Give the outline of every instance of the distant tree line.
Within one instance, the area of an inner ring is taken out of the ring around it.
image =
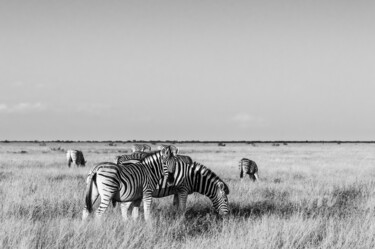
[[[94,140],[0,140],[1,143],[62,143],[112,143],[110,144],[117,143],[140,143],[161,144],[166,143],[164,144],[187,143],[217,143],[222,145],[227,144],[243,143],[248,144],[293,144],[300,143],[304,144],[315,143],[319,144],[321,143],[326,144],[330,144],[334,143],[338,144],[345,143],[375,143],[375,141],[364,141],[358,140],[354,141],[334,140],[251,140],[253,141],[245,140],[234,140],[230,141],[226,140],[100,140],[102,141]]]

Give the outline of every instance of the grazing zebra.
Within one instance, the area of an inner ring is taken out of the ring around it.
[[[196,162],[186,163],[187,155],[184,159],[178,158],[184,156],[178,155],[167,162],[168,166],[169,177],[160,182],[157,188],[152,193],[152,197],[157,198],[165,197],[170,195],[174,195],[173,204],[182,211],[185,211],[187,199],[188,195],[197,192],[208,197],[212,201],[215,211],[222,215],[226,215],[229,211],[228,206],[228,200],[227,196],[229,193],[229,188],[215,173],[203,165]],[[133,214],[138,215],[139,204],[134,202]],[[165,184],[164,181],[168,181],[168,184]],[[122,210],[122,212],[127,212],[127,210]],[[171,161],[175,161],[174,165]],[[126,206],[129,207],[130,203]],[[173,183],[173,186],[169,185]]]
[[[145,144],[134,144],[132,147],[132,152],[140,152],[151,151],[151,147],[149,145]]]
[[[76,150],[68,150],[66,155],[68,163],[68,167],[70,167],[72,162],[78,167],[81,166],[85,166],[86,161],[85,160],[82,151]]]
[[[150,217],[150,209],[152,198],[152,193],[156,188],[159,182],[167,173],[168,165],[166,162],[171,158],[176,156],[173,152],[172,147],[168,146],[161,150],[151,153],[139,162],[120,165],[108,162],[101,163],[95,166],[90,172],[87,178],[86,197],[86,204],[81,218],[86,219],[89,213],[93,212],[93,206],[100,194],[101,202],[96,212],[97,218],[100,218],[107,208],[110,201],[114,202],[121,202],[121,207],[123,218],[127,219],[127,208],[132,203],[138,207],[143,199],[144,206],[144,217],[147,221]]]
[[[244,173],[249,175],[249,178],[253,180],[254,181],[259,180],[258,172],[258,168],[256,163],[255,162],[251,160],[246,158],[242,158],[239,163],[240,177],[241,178],[243,178],[243,175]]]

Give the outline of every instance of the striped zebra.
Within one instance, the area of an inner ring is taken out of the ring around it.
[[[258,172],[258,168],[256,163],[255,162],[251,160],[246,158],[242,158],[239,163],[240,177],[242,179],[244,174],[248,174],[250,179],[251,179],[254,181],[259,180]]]
[[[142,152],[151,151],[151,147],[149,145],[145,144],[135,144],[132,146],[132,150],[133,154],[135,152]]]
[[[116,156],[114,162],[117,164],[122,164],[129,163],[129,161],[133,162],[137,162],[140,161],[150,154],[152,152],[134,152],[131,154],[127,154],[119,156]]]
[[[68,167],[70,167],[72,162],[78,167],[81,166],[85,166],[86,161],[85,160],[82,151],[76,150],[68,150],[66,154],[67,159],[68,163]]]
[[[145,220],[150,220],[150,209],[152,198],[152,194],[159,182],[167,173],[169,159],[176,156],[169,145],[161,150],[150,154],[137,163],[129,163],[125,165],[120,165],[108,162],[100,163],[91,170],[87,178],[86,196],[85,200],[86,204],[84,208],[82,217],[84,221],[93,210],[93,205],[100,195],[100,204],[96,212],[96,217],[100,218],[107,208],[110,202],[121,202],[121,207],[123,218],[127,219],[127,208],[132,202],[139,207],[142,200],[144,204],[144,216]],[[133,217],[137,218],[138,214]]]
[[[187,163],[187,157],[178,159],[181,155],[171,158],[175,163],[167,162],[169,175],[167,179],[163,178],[157,187],[152,193],[152,197],[157,198],[165,197],[170,195],[174,195],[173,204],[179,209],[184,212],[186,209],[186,204],[188,195],[196,192],[206,196],[210,199],[216,212],[217,212],[221,215],[225,215],[229,212],[227,195],[229,194],[229,188],[215,173],[203,165],[196,162]],[[138,215],[139,205],[138,203],[134,203],[133,214]],[[164,184],[166,180],[169,184]],[[127,212],[127,210],[122,210],[122,212]],[[129,209],[130,204],[126,205]]]

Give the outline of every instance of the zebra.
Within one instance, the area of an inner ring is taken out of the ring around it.
[[[151,151],[151,147],[149,145],[145,144],[134,144],[132,147],[132,152],[142,152]]]
[[[227,194],[229,194],[229,187],[212,171],[210,169],[199,163],[195,162],[188,163],[187,156],[178,155],[176,157],[168,159],[175,162],[174,163],[166,162],[168,166],[168,179],[162,178],[163,182],[160,182],[156,189],[152,193],[152,197],[157,198],[165,197],[170,195],[174,195],[173,204],[178,209],[183,212],[186,210],[186,204],[188,195],[197,192],[208,197],[211,201],[216,212],[221,215],[225,215],[229,213]],[[139,204],[134,202],[133,215],[138,215],[139,209]],[[122,209],[123,213],[128,211]],[[129,209],[130,204],[126,205]],[[168,184],[164,184],[166,180]]]
[[[122,202],[120,204],[124,220],[127,220],[127,208],[132,203],[139,207],[142,200],[144,204],[144,216],[145,220],[150,220],[150,209],[152,198],[152,193],[156,188],[159,182],[166,174],[167,177],[169,165],[166,163],[171,158],[176,156],[173,152],[172,146],[162,147],[162,150],[151,153],[139,162],[135,163],[129,163],[125,165],[119,165],[114,163],[108,162],[99,163],[90,171],[86,181],[86,194],[85,200],[86,204],[83,211],[82,218],[84,221],[93,210],[93,205],[100,195],[101,201],[95,216],[99,219],[108,207],[110,201],[114,202]],[[133,215],[135,219],[139,215]]]
[[[133,162],[137,162],[140,161],[151,153],[147,152],[141,152],[137,151],[139,152],[133,152],[132,154],[126,155],[116,156],[114,162],[114,163],[118,164],[122,164],[129,163],[129,161]]]
[[[85,166],[85,165],[87,161],[85,161],[82,151],[76,150],[68,150],[66,154],[67,159],[68,163],[68,167],[70,167],[72,162],[78,167],[81,166]]]
[[[246,158],[242,158],[239,163],[240,177],[241,178],[243,178],[243,175],[244,173],[249,175],[249,178],[253,180],[254,181],[259,180],[258,172],[258,168],[256,163],[255,162],[251,160]]]

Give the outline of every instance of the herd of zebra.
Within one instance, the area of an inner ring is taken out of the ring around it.
[[[95,165],[89,172],[86,181],[85,206],[83,210],[82,218],[84,221],[93,210],[93,205],[97,202],[100,196],[100,202],[96,212],[96,218],[100,218],[111,202],[114,207],[119,201],[123,220],[128,220],[128,212],[131,211],[133,219],[137,219],[139,215],[139,207],[143,200],[144,217],[146,221],[150,219],[150,210],[152,198],[159,198],[173,195],[173,205],[179,210],[183,212],[186,208],[186,204],[188,195],[196,192],[206,196],[210,199],[216,212],[221,215],[225,215],[229,212],[227,195],[229,194],[229,189],[226,183],[219,178],[213,171],[201,164],[194,161],[188,156],[178,154],[178,148],[173,145],[165,145],[159,146],[158,150],[152,151],[150,146],[146,144],[135,144],[132,148],[132,153],[115,157],[114,162],[103,162]],[[243,178],[244,174],[248,174],[250,179],[254,181],[258,180],[258,168],[255,162],[246,158],[242,158],[239,163],[240,178]],[[67,157],[68,165],[70,168],[72,162],[77,166],[85,166],[86,162],[82,152],[78,150],[67,150]]]

